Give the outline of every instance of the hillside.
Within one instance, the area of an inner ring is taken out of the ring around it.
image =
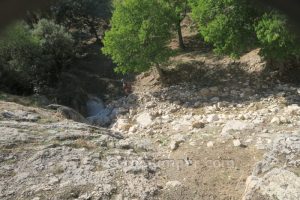
[[[218,0],[214,1],[196,0],[185,1],[127,0],[117,1],[101,0],[61,0],[44,10],[28,12],[28,19],[8,27],[0,39],[0,200],[249,200],[300,200],[300,194],[300,47],[299,37],[288,18],[272,8],[253,5],[249,0]]]
[[[299,161],[300,149],[299,130],[300,126],[299,87],[274,81],[266,81],[258,76],[261,65],[252,58],[252,64],[244,64],[246,57],[237,62],[230,59],[197,55],[187,53],[175,58],[169,68],[170,85],[160,85],[155,72],[151,71],[138,76],[133,86],[133,93],[126,97],[107,102],[107,107],[112,107],[120,111],[109,128],[101,128],[65,119],[63,113],[34,107],[24,106],[4,100],[0,104],[0,175],[0,199],[160,199],[292,199],[299,199],[300,195]],[[171,77],[189,68],[180,68],[183,64],[198,68],[198,74],[192,73],[191,82],[180,83],[179,78],[176,84]],[[199,66],[204,68],[209,66],[209,70],[199,70]],[[214,80],[223,73],[223,79]]]

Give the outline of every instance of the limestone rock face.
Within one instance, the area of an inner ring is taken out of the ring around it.
[[[126,139],[120,134],[108,129],[64,119],[48,110],[26,107],[17,104],[0,101],[0,196],[0,200],[23,199],[90,199],[111,199],[116,196],[121,196],[121,199],[153,199],[159,188],[157,184],[156,175],[158,168],[152,160],[148,159],[152,155],[148,152],[153,148],[151,141],[136,139],[132,140]],[[134,149],[141,152],[141,155],[131,151]],[[3,107],[8,109],[2,112]]]
[[[300,199],[300,177],[295,172],[299,169],[300,147],[300,135],[294,135],[290,136],[284,135],[286,136],[281,136],[276,139],[272,147],[272,150],[265,155],[263,160],[257,164],[251,176],[248,177],[246,184],[246,189],[243,198],[245,200],[258,200],[262,198],[269,199],[292,200],[296,199]],[[287,166],[289,170],[285,169]]]

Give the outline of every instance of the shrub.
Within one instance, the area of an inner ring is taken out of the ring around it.
[[[41,19],[34,27],[32,33],[33,37],[37,40],[42,53],[40,57],[38,67],[35,72],[36,77],[35,80],[38,84],[50,86],[54,86],[58,80],[62,70],[69,65],[72,58],[73,52],[74,54],[73,47],[74,42],[71,35],[67,32],[63,26],[56,24],[52,21]]]
[[[13,87],[23,85],[23,87],[39,92],[42,87],[51,87],[55,86],[61,72],[63,68],[67,66],[69,63],[73,53],[73,41],[71,35],[67,33],[63,27],[54,23],[54,22],[43,19],[36,24],[32,30],[23,22],[19,22],[7,29],[3,37],[0,41],[0,63],[4,76],[8,77],[2,80],[2,84],[9,85],[11,90]]]
[[[192,8],[192,17],[197,23],[199,27],[199,32],[203,37],[206,42],[211,43],[214,47],[215,52],[222,54],[229,54],[235,57],[247,50],[252,46],[255,40],[255,37],[252,24],[254,19],[255,13],[254,9],[250,7],[247,0],[190,0],[190,5]]]
[[[255,28],[256,33],[257,37],[262,49],[261,51],[262,55],[269,59],[273,60],[282,61],[295,57],[299,56],[300,50],[300,44],[296,34],[290,31],[287,21],[286,17],[282,15],[277,12],[271,12],[263,15],[261,19],[256,23]]]
[[[4,34],[3,38],[0,41],[0,64],[2,67],[3,72],[2,84],[5,84],[9,89],[14,90],[23,90],[32,90],[31,76],[36,65],[36,59],[41,54],[38,42],[31,34],[29,27],[25,23],[19,22],[14,25],[9,27]]]
[[[125,0],[116,3],[111,23],[112,29],[105,34],[103,53],[112,57],[112,59],[118,66],[115,71],[124,73],[129,72],[139,72],[147,70],[153,65],[157,66],[161,63],[167,60],[171,50],[166,47],[171,38],[172,32],[171,32],[174,27],[174,19],[176,19],[176,14],[173,9],[166,1],[158,0]]]

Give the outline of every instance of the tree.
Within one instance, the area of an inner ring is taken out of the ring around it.
[[[74,41],[71,35],[66,31],[65,27],[57,24],[53,21],[45,19],[41,19],[38,23],[34,25],[34,29],[32,31],[32,35],[38,42],[41,50],[41,54],[39,62],[38,67],[35,72],[37,76],[35,80],[40,84],[50,86],[55,86],[63,69],[64,68],[69,65],[74,53],[73,46],[74,48]]]
[[[84,29],[88,28],[91,34],[93,34],[100,44],[101,40],[97,30],[106,25],[106,21],[111,17],[111,0],[61,0],[52,8],[52,12],[54,12],[55,17],[58,23],[64,23],[66,26],[84,30]]]
[[[170,50],[166,47],[171,38],[174,25],[174,21],[176,17],[175,13],[166,0],[124,0],[116,3],[115,8],[111,22],[111,30],[105,33],[104,42],[104,47],[102,50],[105,54],[111,56],[113,61],[118,65],[115,71],[124,73],[129,72],[139,72],[144,71],[150,68],[150,66],[155,65],[159,69],[159,64],[167,60],[170,54]]]
[[[236,57],[242,53],[247,50],[255,44],[255,36],[253,28],[253,23],[255,18],[257,14],[253,8],[252,8],[247,0],[190,0],[190,4],[192,8],[192,14],[193,18],[199,26],[199,32],[203,37],[206,42],[213,44],[215,52],[222,54],[229,54]]]
[[[25,93],[32,90],[33,86],[31,80],[32,71],[32,67],[36,65],[36,60],[39,56],[41,51],[40,50],[38,41],[33,37],[28,26],[24,22],[19,22],[10,26],[4,31],[3,36],[0,41],[0,64],[2,67],[2,73],[3,78],[1,80],[11,91],[18,92],[25,91]]]
[[[175,25],[177,30],[178,37],[179,43],[179,45],[181,49],[185,49],[185,47],[182,33],[181,22],[183,21],[187,14],[189,8],[188,5],[188,0],[168,0],[169,3],[172,8],[174,9],[176,17]]]
[[[300,53],[300,44],[299,39],[297,35],[291,31],[286,17],[283,15],[275,11],[273,11],[264,14],[261,18],[255,25],[255,29],[258,40],[260,45],[262,49],[261,52],[263,56],[270,60],[281,61],[297,57],[299,57]]]
[[[64,27],[46,19],[42,19],[31,29],[26,23],[20,22],[13,25],[6,30],[4,36],[0,41],[0,65],[3,70],[10,78],[6,79],[5,84],[9,84],[14,81],[14,85],[22,86],[27,91],[29,90],[39,92],[41,88],[55,86],[58,80],[62,70],[65,67],[69,64],[73,54],[73,40],[70,34],[67,33]]]

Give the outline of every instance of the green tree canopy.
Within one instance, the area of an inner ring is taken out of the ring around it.
[[[299,57],[300,53],[300,43],[297,34],[291,31],[286,17],[278,12],[272,11],[273,12],[266,13],[262,16],[260,20],[255,24],[255,29],[258,41],[262,49],[261,54],[269,59],[283,61],[286,59],[293,57]]]
[[[26,23],[20,22],[8,27],[0,41],[0,65],[3,71],[11,77],[6,82],[11,82],[15,81],[17,85],[21,85],[28,90],[34,90],[39,93],[42,88],[55,86],[61,73],[62,69],[68,65],[73,55],[73,46],[74,42],[71,35],[67,33],[64,27],[46,19],[42,19],[31,29]]]
[[[253,45],[255,38],[253,25],[253,21],[256,15],[255,10],[252,8],[247,0],[190,0],[190,4],[192,8],[192,13],[193,19],[197,22],[199,27],[199,31],[203,37],[206,42],[213,44],[214,49],[217,53],[224,54],[229,54],[235,57],[239,55]]]
[[[169,3],[163,0],[123,0],[115,4],[115,10],[111,22],[111,30],[105,33],[103,52],[107,55],[111,56],[113,60],[118,66],[115,71],[124,73],[129,72],[140,72],[149,69],[150,66],[158,64],[167,60],[171,50],[167,48],[168,43],[170,40],[174,26],[174,21],[176,17],[174,10],[170,7]]]

